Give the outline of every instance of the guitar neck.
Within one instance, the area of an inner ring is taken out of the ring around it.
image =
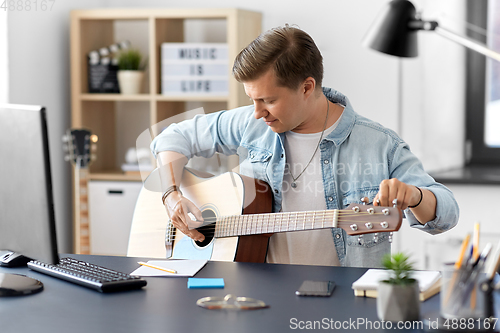
[[[217,221],[215,233],[215,237],[229,237],[233,236],[283,232],[329,228],[337,227],[338,223],[338,216],[339,210],[325,210],[323,211],[289,212],[282,213],[260,214],[243,215],[224,217]]]
[[[228,237],[246,235],[273,233],[331,228],[341,228],[351,235],[357,235],[361,234],[393,231],[398,230],[401,223],[401,215],[397,208],[378,208],[375,210],[372,206],[364,211],[362,206],[354,206],[352,209],[312,211],[262,214],[240,215],[217,218],[215,228],[215,237]]]
[[[75,246],[75,252],[79,254],[90,254],[89,220],[88,207],[88,169],[76,166],[74,167],[75,195]]]

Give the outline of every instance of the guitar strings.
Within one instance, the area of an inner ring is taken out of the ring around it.
[[[221,221],[222,223],[224,219],[233,218],[241,218],[249,220],[254,218],[252,216],[262,216],[262,219],[266,217],[272,218],[274,219],[281,216],[287,216],[287,218],[291,218],[294,214],[298,218],[306,217],[311,214],[315,217],[323,217],[321,216],[329,217],[333,217],[335,214],[347,216],[355,216],[366,215],[370,216],[377,215],[386,215],[380,212],[369,213],[367,212],[359,212],[329,211],[324,213],[304,212],[290,213],[286,212],[282,213],[253,214],[241,215],[221,216],[223,217],[208,218],[204,219],[204,222],[209,221],[212,223]]]
[[[327,225],[323,227],[319,228],[314,226],[314,224],[322,224],[322,222],[314,221],[303,223],[297,223],[296,225],[300,226],[300,224],[303,224],[303,229],[287,230],[281,230],[283,225],[287,228],[291,225],[295,223],[295,221],[289,221],[287,222],[282,222],[278,231],[272,230],[264,231],[269,225],[267,227],[263,225],[259,228],[261,232],[251,233],[248,234],[244,233],[248,228],[248,226],[237,228],[232,228],[231,229],[232,225],[226,225],[230,228],[225,228],[230,234],[235,233],[234,236],[251,235],[255,234],[276,233],[292,231],[297,231],[312,230],[333,228],[334,226]],[[206,236],[214,236],[217,232],[217,225],[208,225],[203,228],[203,234]],[[341,221],[339,218],[337,225],[337,227],[341,225],[364,224],[372,221]],[[392,230],[366,229],[364,233],[388,232]],[[224,231],[221,227],[220,231],[223,233]],[[277,223],[273,226],[270,227],[277,227]],[[254,225],[254,230],[257,230]],[[174,237],[177,239],[177,236]]]
[[[330,222],[330,218],[334,218],[335,213],[318,214],[310,216],[308,214],[294,215],[296,216],[290,215],[286,216],[287,213],[276,213],[272,214],[266,214],[244,215],[240,215],[210,218],[205,218],[203,222],[208,224],[219,223],[224,224],[239,223],[237,224],[246,223],[253,223],[263,221],[267,218],[268,222],[274,222],[278,220],[279,217],[280,220],[300,219],[307,218],[305,219],[311,218],[315,220],[322,219],[327,219],[327,217]],[[367,213],[363,214],[357,213],[342,213],[338,212],[338,218],[350,216],[350,217],[355,216],[364,217],[369,216],[382,215],[382,213],[375,213],[371,214]],[[263,216],[261,217],[257,217],[257,221],[251,216]],[[231,219],[236,219],[233,221],[229,220]],[[297,223],[303,223],[302,221]],[[370,221],[364,221],[367,222],[372,222]],[[272,219],[273,221],[268,221]]]
[[[236,215],[203,219],[209,224],[201,227],[204,235],[210,237],[214,236],[218,232],[223,233],[235,234],[235,236],[242,235],[250,228],[254,230],[260,229],[260,233],[250,233],[250,234],[286,232],[291,230],[281,230],[283,225],[286,229],[294,224],[296,229],[291,231],[323,229],[332,228],[328,223],[332,223],[331,219],[337,214],[337,227],[346,225],[372,223],[372,221],[345,219],[347,217],[351,217],[356,216],[361,218],[372,215],[381,215],[384,213],[378,212],[371,213],[362,211],[357,212],[342,210],[332,210],[319,213],[314,211],[270,213],[264,214]],[[384,232],[384,230],[368,229],[364,233]],[[275,228],[279,224],[279,231],[269,231],[263,232],[263,229]],[[294,221],[294,219],[310,219],[307,221]],[[302,230],[296,228],[302,224]],[[264,226],[264,221],[267,216],[267,222]],[[177,234],[174,239],[178,239]],[[257,216],[256,220],[253,216]],[[325,222],[327,226],[324,228]]]

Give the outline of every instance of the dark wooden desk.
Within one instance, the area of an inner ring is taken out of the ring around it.
[[[360,320],[378,322],[375,299],[355,297],[350,285],[364,273],[366,269],[309,266],[210,262],[195,277],[223,277],[226,285],[224,289],[187,289],[187,278],[146,278],[149,284],[141,290],[109,294],[103,294],[23,268],[14,269],[0,268],[0,272],[24,274],[43,281],[45,289],[42,293],[29,296],[10,298],[0,298],[0,333],[47,332],[132,332],[136,333],[175,332],[270,332],[311,331],[304,329],[308,322],[318,321],[329,330],[333,330],[335,323],[349,326],[351,331],[375,331],[364,325],[352,326]],[[198,307],[195,300],[207,296],[223,296],[227,294],[251,297],[265,301],[271,308],[251,311],[209,310]],[[319,280],[333,280],[338,284],[331,298],[297,297],[295,291],[304,279]],[[124,272],[131,273],[137,266],[138,258],[71,255],[76,258]],[[439,296],[434,296],[422,304],[420,311],[424,314],[439,309]],[[394,328],[390,330],[375,330],[381,332],[398,331]],[[406,330],[411,333],[421,330]]]

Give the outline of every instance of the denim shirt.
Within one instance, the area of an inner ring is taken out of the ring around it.
[[[342,94],[330,88],[323,88],[323,92],[329,100],[344,106],[343,114],[337,127],[319,143],[325,201],[328,209],[344,209],[351,203],[362,203],[361,198],[368,197],[371,203],[378,192],[381,180],[395,178],[405,183],[427,189],[433,193],[437,199],[436,218],[422,225],[417,220],[409,209],[404,212],[411,227],[433,234],[437,234],[453,228],[458,221],[459,209],[451,191],[443,185],[435,182],[433,178],[425,172],[421,163],[411,152],[408,145],[392,131],[373,121],[359,115],[354,111],[348,99]],[[197,156],[210,157],[217,152],[227,155],[238,154],[240,163],[240,173],[252,177],[266,181],[274,191],[274,212],[280,211],[282,200],[282,185],[286,159],[284,145],[284,133],[274,133],[262,120],[254,119],[254,106],[250,105],[231,110],[196,116],[192,119],[171,125],[153,140],[151,148],[154,155],[162,151],[175,151],[188,157]],[[376,240],[372,234],[364,235],[360,241],[357,236],[349,236],[342,228],[332,228],[332,234],[341,266],[366,267],[380,267],[382,255],[390,252],[389,233],[379,233]]]

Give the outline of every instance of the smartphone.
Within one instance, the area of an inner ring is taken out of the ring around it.
[[[301,296],[330,296],[335,288],[336,285],[334,281],[317,281],[305,280],[296,292],[296,295]]]

